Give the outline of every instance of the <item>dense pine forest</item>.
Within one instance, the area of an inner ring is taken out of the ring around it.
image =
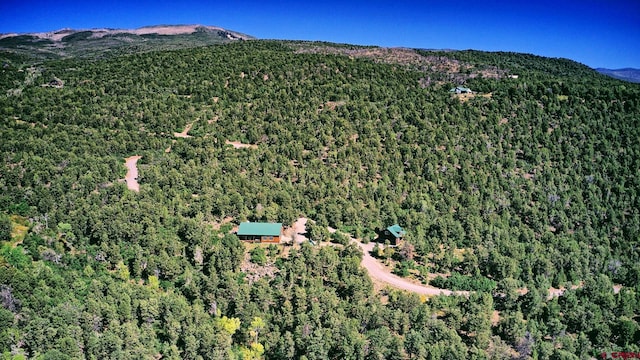
[[[0,51],[0,352],[4,359],[588,359],[613,351],[640,352],[640,176],[640,85],[611,79],[575,62],[524,54],[469,51],[444,52],[317,43],[252,40],[185,49],[136,52],[94,58],[41,59]],[[373,240],[376,229],[398,223],[407,231],[406,245],[381,254],[399,275],[445,288],[470,291],[468,295],[429,297],[376,286],[360,264],[363,254],[354,244],[320,246],[337,238],[324,229],[330,226],[365,242]],[[274,245],[252,252],[230,229],[242,221],[272,221],[291,225],[299,216],[314,220],[309,235],[316,241],[295,246]],[[140,192],[127,189],[125,157],[142,156],[138,162]],[[248,277],[242,266],[251,261],[269,270],[262,276]],[[451,93],[457,85],[473,89],[472,95]],[[563,289],[561,296],[550,295],[550,289]]]

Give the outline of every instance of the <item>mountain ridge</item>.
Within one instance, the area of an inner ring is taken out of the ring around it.
[[[602,74],[621,80],[636,83],[640,83],[640,69],[627,67],[627,68],[614,69],[602,68],[596,68],[595,70]]]
[[[64,28],[47,32],[41,32],[0,34],[0,50],[24,56],[35,61],[60,58],[78,57],[88,59],[133,52],[177,49],[195,47],[255,39],[249,35],[215,26],[193,24],[191,25],[160,25],[146,26],[135,29],[113,29],[109,28],[77,29]]]
[[[82,32],[89,32],[93,33],[93,38],[100,38],[108,35],[121,34],[147,35],[151,34],[164,35],[175,35],[192,34],[199,31],[222,31],[230,34],[232,38],[246,40],[255,38],[254,37],[235,31],[216,26],[196,24],[188,25],[153,25],[145,26],[133,29],[107,28],[108,27],[83,29],[63,28],[56,30],[43,32],[11,33],[0,34],[0,39],[22,36],[30,36],[42,39],[49,39],[55,41],[60,41],[67,36]]]

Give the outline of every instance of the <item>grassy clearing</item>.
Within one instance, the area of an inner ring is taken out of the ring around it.
[[[492,93],[483,94],[477,93],[463,93],[461,94],[454,94],[454,96],[460,100],[462,102],[466,102],[473,98],[478,97],[488,98],[492,98]]]
[[[29,228],[29,222],[27,218],[17,215],[11,215],[10,217],[12,224],[12,228],[11,235],[12,243],[14,247],[21,243],[25,238]]]

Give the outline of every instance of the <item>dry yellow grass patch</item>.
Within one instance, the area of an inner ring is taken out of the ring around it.
[[[456,248],[457,249],[453,249],[453,254],[459,261],[463,261],[466,253],[472,253],[473,251],[473,250],[468,248],[464,248],[460,249]]]
[[[319,113],[324,110],[334,110],[338,107],[340,106],[344,106],[346,103],[346,101],[328,101],[325,103],[320,105],[316,112]]]
[[[475,93],[462,93],[460,94],[454,94],[454,96],[460,100],[462,102],[466,102],[473,98],[478,97],[488,98],[492,98],[492,93],[483,94]]]
[[[12,225],[11,238],[13,242],[14,247],[21,243],[25,238],[29,228],[28,223],[28,219],[18,215],[11,215],[10,218]]]

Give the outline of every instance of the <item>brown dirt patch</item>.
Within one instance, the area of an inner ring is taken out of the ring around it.
[[[473,65],[443,56],[420,53],[413,49],[405,48],[393,48],[371,47],[366,48],[352,47],[335,47],[328,45],[306,44],[300,44],[292,45],[297,53],[307,53],[336,54],[348,56],[354,58],[367,58],[377,62],[392,64],[408,65],[416,67],[422,70],[429,70],[434,72],[451,74],[452,78],[448,79],[458,83],[461,80],[482,76],[486,78],[503,78],[507,72],[494,66],[487,67],[480,69],[474,68]]]
[[[236,141],[232,141],[226,140],[224,144],[231,145],[236,149],[240,149],[247,148],[255,149],[258,148],[258,145],[254,144],[246,144]]]
[[[292,226],[284,230],[282,238],[282,242],[285,243],[299,244],[308,240],[306,236],[305,237],[306,231],[306,226],[308,219],[304,217],[299,217],[292,225]]]
[[[250,255],[248,251],[247,251],[241,264],[240,270],[246,275],[245,279],[251,284],[256,281],[262,278],[266,277],[270,279],[274,277],[280,270],[271,262],[269,262],[264,265],[258,265],[250,261]],[[266,247],[265,244],[253,244],[248,248],[252,248],[257,246]]]
[[[225,224],[229,223],[235,219],[232,217],[225,217],[225,218],[218,222],[211,222],[209,223],[214,229],[219,230],[220,230],[221,226]]]
[[[325,106],[329,108],[331,110],[335,110],[336,107],[345,105],[347,103],[344,101],[329,101],[325,103]]]
[[[178,133],[179,132],[174,132],[174,136],[180,138],[189,138],[192,136],[188,135],[188,133],[191,129],[193,125],[193,123],[190,123],[186,125],[184,130],[182,132]]]
[[[522,174],[522,177],[525,179],[530,180],[535,178],[535,170],[532,171],[534,172],[530,172]],[[515,168],[514,170],[516,174],[520,174],[523,172],[521,168]]]
[[[132,190],[139,193],[138,175],[137,162],[142,156],[132,156],[125,159],[125,165],[128,170],[124,180],[126,182],[128,189]]]
[[[329,101],[319,106],[319,107],[316,112],[319,113],[324,110],[335,110],[337,107],[345,105],[347,103],[344,101]]]
[[[526,288],[521,288],[516,290],[516,294],[517,293],[521,296],[523,296],[527,294],[528,293],[528,289],[525,287]]]
[[[562,287],[558,288],[550,287],[548,290],[548,294],[547,299],[550,300],[555,297],[557,297],[562,296],[566,288]]]
[[[494,310],[491,316],[491,323],[493,327],[497,326],[500,320],[500,312],[496,310]]]
[[[170,145],[170,146],[166,148],[164,152],[166,153],[170,153],[172,148],[172,145]],[[177,141],[175,140],[173,140],[172,143],[173,144]]]

